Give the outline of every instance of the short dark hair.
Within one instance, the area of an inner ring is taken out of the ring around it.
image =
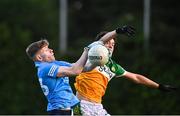
[[[49,44],[49,43],[46,39],[42,39],[42,40],[37,41],[30,44],[26,49],[26,53],[30,59],[33,59],[36,53],[45,46],[48,46]]]

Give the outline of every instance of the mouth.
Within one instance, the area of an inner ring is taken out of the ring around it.
[[[53,52],[51,56],[54,57],[54,53]]]

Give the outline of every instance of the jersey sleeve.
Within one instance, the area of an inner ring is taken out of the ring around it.
[[[57,76],[58,71],[59,67],[58,65],[54,64],[48,64],[44,66],[42,70],[43,70],[43,74],[49,77],[56,78]]]
[[[70,67],[72,66],[72,63],[71,63],[64,61],[58,61],[57,64],[61,66],[65,66]]]
[[[110,59],[109,63],[107,65],[114,74],[115,72],[116,77],[119,77],[123,76],[126,72],[126,70],[114,61],[111,59]]]

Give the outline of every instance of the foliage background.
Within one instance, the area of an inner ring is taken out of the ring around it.
[[[81,54],[84,46],[92,42],[97,33],[103,30],[111,31],[118,27],[126,24],[134,26],[137,31],[135,39],[130,39],[124,36],[119,36],[115,52],[113,58],[127,70],[136,73],[142,74],[159,83],[168,84],[179,86],[180,82],[179,78],[180,74],[179,70],[180,68],[180,53],[179,55],[180,47],[180,16],[178,12],[180,8],[178,0],[169,0],[163,1],[151,0],[151,29],[150,44],[148,53],[145,53],[143,46],[143,0],[124,0],[126,1],[118,0],[68,0],[68,53],[64,54],[60,54],[58,49],[59,23],[59,0],[0,0],[0,55],[1,53],[0,64],[1,68],[0,73],[0,114],[46,114],[46,100],[42,93],[37,80],[36,71],[32,61],[28,59],[25,53],[25,49],[31,42],[36,41],[46,36],[50,43],[50,47],[53,48],[57,59],[73,62],[77,60]],[[110,114],[180,114],[180,105],[179,92],[169,93],[165,93],[146,87],[137,85],[123,78],[113,79],[109,84],[106,94],[103,99],[104,106]],[[74,76],[71,80],[71,85],[74,90]]]

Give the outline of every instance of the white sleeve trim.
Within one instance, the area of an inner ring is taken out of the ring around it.
[[[55,71],[57,68],[56,64],[55,66],[54,64],[50,69],[48,73],[48,76],[53,76],[55,72]]]
[[[115,77],[120,77],[124,76],[127,72],[126,69],[125,72],[121,75]]]

